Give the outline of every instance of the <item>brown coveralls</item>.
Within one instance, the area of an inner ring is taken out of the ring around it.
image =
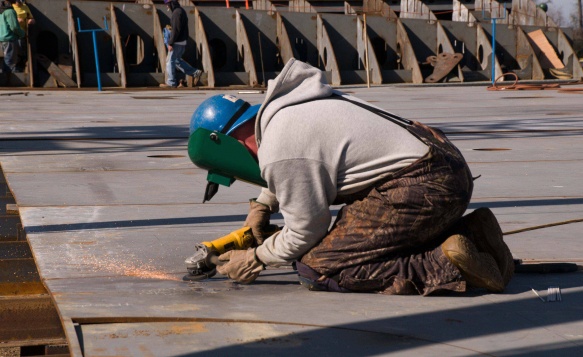
[[[322,241],[303,256],[297,266],[299,275],[316,281],[323,290],[365,292],[381,292],[387,294],[428,294],[446,291],[465,291],[465,284],[458,269],[445,257],[440,246],[447,237],[443,233],[462,217],[469,203],[473,188],[473,180],[468,166],[459,150],[448,140],[443,132],[417,122],[403,126],[430,147],[429,152],[422,158],[371,187],[355,194],[340,198],[346,205],[341,208],[334,224]]]

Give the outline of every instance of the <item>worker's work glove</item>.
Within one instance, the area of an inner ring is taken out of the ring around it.
[[[257,245],[261,245],[265,239],[269,237],[269,234],[267,233],[270,222],[270,218],[271,212],[268,206],[258,202],[253,198],[250,202],[250,209],[244,225],[250,227],[251,229]]]
[[[265,269],[263,264],[256,256],[255,248],[251,248],[247,250],[231,250],[219,256],[219,262],[224,263],[217,266],[217,270],[220,274],[228,276],[231,279],[243,284],[248,284],[254,281],[258,276],[261,271]]]

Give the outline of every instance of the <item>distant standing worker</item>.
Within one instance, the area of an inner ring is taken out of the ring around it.
[[[19,55],[20,57],[18,62],[20,66],[24,66],[26,62],[27,56],[27,45],[28,27],[36,22],[29,8],[26,3],[22,0],[13,0],[13,5],[12,3],[13,8],[16,12],[19,24],[22,29],[25,33],[25,37],[19,40]]]
[[[18,24],[17,15],[9,1],[5,0],[0,2],[0,41],[4,55],[3,72],[9,71],[10,72],[17,72],[18,46],[18,40],[25,37],[25,33]]]
[[[164,0],[164,2],[172,12],[171,19],[171,33],[167,43],[168,51],[166,65],[167,78],[166,83],[159,85],[163,88],[176,88],[181,84],[176,75],[176,68],[184,73],[193,77],[193,85],[197,84],[200,78],[202,71],[195,68],[182,59],[182,57],[185,51],[189,32],[188,27],[188,21],[186,12],[176,0]]]

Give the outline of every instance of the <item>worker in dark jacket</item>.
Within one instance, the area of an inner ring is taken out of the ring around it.
[[[19,25],[17,15],[9,1],[0,1],[0,41],[4,55],[4,60],[2,68],[3,72],[9,71],[10,72],[17,72],[18,50],[18,40],[25,37],[25,33]]]
[[[177,77],[176,72],[177,69],[185,74],[193,77],[193,85],[197,84],[200,78],[202,71],[193,67],[181,58],[185,51],[189,35],[188,24],[188,20],[186,12],[176,0],[164,0],[164,2],[172,12],[171,19],[171,32],[166,44],[168,49],[166,64],[166,68],[167,78],[166,83],[159,85],[163,88],[171,88],[182,87],[183,85]]]

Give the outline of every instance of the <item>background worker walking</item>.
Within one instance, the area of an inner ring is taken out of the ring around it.
[[[172,12],[171,19],[171,31],[166,43],[168,50],[166,65],[166,70],[167,76],[166,83],[159,85],[163,88],[174,88],[184,86],[177,76],[177,69],[185,74],[193,77],[193,86],[197,84],[200,78],[202,71],[195,68],[182,59],[182,57],[185,51],[189,34],[188,25],[188,20],[186,12],[176,0],[164,0],[164,2]]]
[[[4,55],[4,60],[2,68],[3,72],[18,72],[17,64],[18,58],[18,47],[19,49],[18,41],[25,37],[25,33],[22,29],[18,22],[17,15],[10,2],[11,1],[4,0],[0,2],[0,41]]]
[[[12,3],[13,8],[16,12],[19,24],[22,29],[25,33],[25,37],[18,40],[19,48],[19,57],[17,67],[18,65],[19,70],[25,67],[28,53],[27,43],[29,26],[34,24],[35,22],[34,18],[27,4],[22,0],[12,0],[13,4]]]

